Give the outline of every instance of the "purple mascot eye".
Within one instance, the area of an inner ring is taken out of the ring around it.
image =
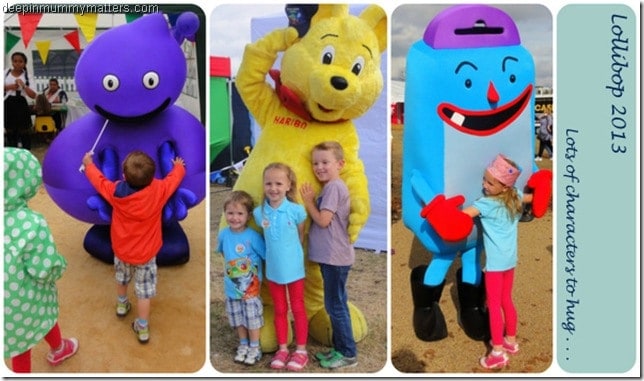
[[[144,87],[150,90],[156,88],[159,84],[159,76],[156,72],[152,71],[150,71],[143,76],[143,83]]]
[[[103,78],[103,87],[108,91],[114,91],[118,89],[119,85],[119,79],[115,75],[109,74]]]

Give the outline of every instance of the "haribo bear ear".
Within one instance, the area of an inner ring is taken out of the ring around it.
[[[385,52],[387,45],[387,17],[385,11],[380,7],[376,5],[370,5],[360,14],[360,18],[368,24],[372,29],[378,40],[380,51],[380,53]]]

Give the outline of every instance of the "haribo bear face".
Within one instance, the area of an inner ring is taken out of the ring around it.
[[[383,81],[380,65],[381,53],[386,49],[386,16],[380,8],[359,17],[342,13],[338,9],[339,14],[313,21],[310,29],[302,39],[285,51],[281,63],[282,81],[284,85],[293,90],[305,104],[313,119],[325,122],[354,119],[363,115],[377,100],[383,87]]]

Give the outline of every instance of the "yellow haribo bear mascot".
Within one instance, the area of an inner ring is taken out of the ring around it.
[[[349,233],[352,243],[356,240],[370,213],[368,186],[363,164],[358,156],[359,138],[352,120],[363,115],[377,100],[383,88],[380,58],[386,47],[387,29],[385,12],[380,7],[373,5],[366,7],[359,16],[350,15],[348,5],[320,5],[311,19],[308,31],[300,35],[294,26],[274,30],[246,47],[236,80],[236,85],[243,101],[261,128],[261,133],[234,188],[244,190],[251,194],[256,204],[260,205],[263,199],[263,169],[271,162],[282,162],[289,165],[296,173],[298,185],[306,182],[313,184],[316,194],[321,189],[311,168],[311,149],[322,141],[337,140],[345,150],[345,163],[341,176],[347,185],[351,196],[351,207]],[[331,324],[324,308],[322,279],[318,264],[306,260],[305,303],[311,337],[325,345],[332,346],[330,338]],[[262,290],[265,323],[261,333],[261,344],[263,352],[273,352],[278,348],[273,324],[274,308],[265,281]],[[355,341],[365,338],[367,327],[363,314],[354,304],[349,303]],[[271,70],[281,52],[282,56],[280,71]],[[275,81],[275,88],[266,79],[269,72]],[[306,221],[305,238],[310,223]],[[226,226],[223,217],[220,226]]]

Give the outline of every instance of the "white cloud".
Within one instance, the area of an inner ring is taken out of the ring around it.
[[[287,19],[284,10],[284,4],[270,5],[258,5],[241,4],[237,5],[222,5],[215,8],[212,12],[209,25],[210,45],[210,55],[218,56],[231,57],[232,72],[236,73],[239,66],[245,45],[251,42],[250,20],[253,18],[277,15],[284,15],[285,25],[287,27]]]

